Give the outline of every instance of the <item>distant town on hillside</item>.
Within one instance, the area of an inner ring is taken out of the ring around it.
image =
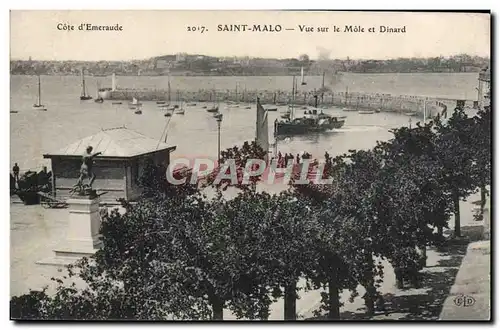
[[[488,58],[463,54],[449,57],[415,58],[401,58],[385,60],[356,60],[348,58],[342,59],[324,59],[312,60],[306,53],[296,58],[281,59],[240,57],[217,57],[179,53],[174,55],[165,55],[143,60],[114,61],[40,61],[35,59],[23,60],[10,60],[10,72],[14,75],[78,75],[83,68],[86,75],[105,76],[114,73],[118,75],[142,75],[147,76],[170,75],[179,75],[202,76],[208,75],[221,76],[229,75],[244,76],[251,76],[268,75],[272,76],[295,75],[299,74],[302,67],[307,75],[320,75],[324,72],[383,73],[443,72],[478,72],[489,65],[491,59]]]

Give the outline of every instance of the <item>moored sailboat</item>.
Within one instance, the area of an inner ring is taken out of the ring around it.
[[[99,88],[99,84],[98,82],[97,89],[97,96],[95,100],[93,101],[96,103],[103,103],[104,101],[103,97],[101,97],[100,91],[101,89]]]
[[[183,103],[181,99],[180,98],[180,94],[178,91],[177,96],[179,104],[178,108],[176,109],[174,113],[177,114],[184,115],[185,113],[185,111],[183,107]]]
[[[304,71],[302,66],[301,69],[301,85],[307,85],[307,84],[304,79]]]
[[[142,105],[143,104],[136,99],[138,98],[133,97],[132,102],[129,103],[129,108],[132,109],[136,109],[137,107]]]
[[[38,76],[38,91],[37,104],[36,102],[33,106],[34,109],[42,111],[47,111],[46,107],[41,102],[41,78],[39,74]]]
[[[81,92],[80,100],[88,100],[92,99],[92,96],[91,96],[87,93],[85,81],[84,75],[84,71],[85,70],[81,69],[82,83],[82,94]]]
[[[219,111],[219,106],[216,102],[216,94],[214,90],[214,103],[212,107],[206,109],[207,112],[215,113]]]
[[[181,104],[179,108],[174,111],[175,115],[176,114],[184,115],[185,113],[185,109],[184,109],[182,101],[181,100]]]

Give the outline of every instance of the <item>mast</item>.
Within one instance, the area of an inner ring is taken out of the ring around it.
[[[81,69],[82,86],[82,89],[81,96],[85,96],[85,86],[83,73],[83,69]]]
[[[322,82],[322,90],[324,90],[325,86],[325,71],[323,71]]]
[[[41,79],[39,74],[38,76],[38,104],[40,107],[41,103]]]
[[[348,97],[348,86],[346,86],[345,99],[345,104],[347,107],[348,101],[347,103]]]
[[[304,74],[303,67],[301,67],[301,84],[304,85]]]
[[[292,89],[292,100],[290,116],[290,120],[292,120],[293,119],[294,111],[295,93],[296,89],[296,80],[295,76],[293,76]]]
[[[84,71],[83,68],[81,72],[82,76],[82,96],[86,97],[87,96],[86,91],[86,87],[84,75]]]
[[[426,109],[427,103],[426,101],[428,100],[424,99],[424,103],[423,116],[424,117],[423,120],[424,126],[426,122]]]
[[[168,75],[168,101],[170,104],[171,100],[171,92],[170,77],[170,72]]]

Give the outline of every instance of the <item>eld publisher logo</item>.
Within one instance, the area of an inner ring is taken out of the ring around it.
[[[475,300],[473,297],[465,295],[460,295],[454,298],[454,302],[456,306],[465,307],[469,307],[474,305],[475,304]]]

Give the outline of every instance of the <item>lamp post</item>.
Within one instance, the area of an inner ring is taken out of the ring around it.
[[[218,129],[218,162],[220,166],[220,161],[221,157],[220,152],[220,132],[221,124],[223,116],[221,113],[219,113],[216,118]]]

